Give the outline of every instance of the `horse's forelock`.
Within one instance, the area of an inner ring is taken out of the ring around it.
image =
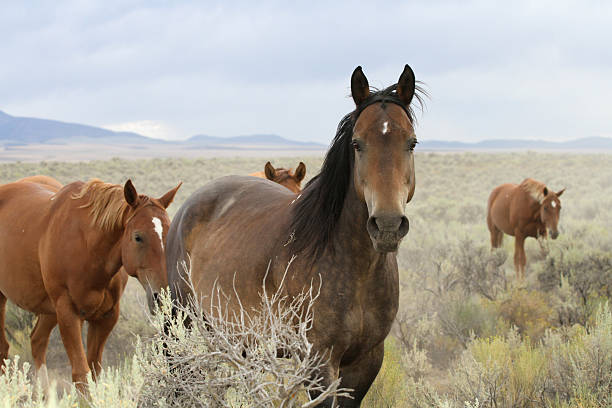
[[[520,187],[532,197],[536,201],[539,203],[543,202],[545,198],[545,194],[544,192],[546,188],[545,184],[531,178],[527,178],[521,182]]]

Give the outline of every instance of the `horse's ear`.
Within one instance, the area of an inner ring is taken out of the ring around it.
[[[370,93],[370,90],[368,81],[362,70],[362,66],[357,66],[354,71],[351,78],[351,94],[354,101],[357,106],[367,99]]]
[[[407,63],[398,81],[397,88],[397,93],[400,99],[406,106],[410,106],[410,104],[414,95],[416,86],[416,82],[414,73],[410,66]]]
[[[559,191],[556,193],[557,197],[560,197],[563,193],[565,190],[565,188],[563,188],[563,189]]]
[[[295,171],[294,176],[297,181],[297,182],[301,182],[304,178],[306,174],[306,167],[304,163],[302,162],[301,161]]]
[[[137,206],[139,201],[139,197],[137,192],[131,180],[132,179],[128,179],[125,184],[124,187],[124,196],[126,201],[131,207],[135,207]]]
[[[170,190],[162,196],[159,200],[163,207],[167,209],[169,205],[173,202],[175,195],[182,184],[182,182],[178,182],[180,183],[174,188]]]
[[[268,161],[265,166],[264,171],[266,178],[272,181],[274,180],[276,171],[269,161]]]
[[[544,187],[543,191],[543,195],[546,196],[548,195],[548,191],[547,187]]]

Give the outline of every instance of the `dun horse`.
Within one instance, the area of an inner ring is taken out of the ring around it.
[[[256,177],[266,178],[283,186],[295,193],[299,193],[301,190],[301,183],[306,174],[306,168],[304,163],[300,162],[294,172],[293,169],[278,168],[274,168],[269,161],[265,164],[264,171],[249,174]]]
[[[32,353],[37,371],[46,364],[46,351],[51,331],[58,323],[61,336],[72,367],[72,379],[82,388],[90,369],[95,373],[100,371],[103,347],[119,316],[119,301],[129,275],[136,277],[145,288],[150,307],[160,289],[167,286],[164,246],[164,239],[170,224],[166,209],[173,199],[180,184],[158,199],[138,194],[130,179],[122,186],[104,183],[98,180],[71,183],[62,188],[60,182],[45,176],[34,176],[0,187],[0,363],[8,356],[8,344],[4,332],[4,315],[7,298],[20,307],[39,315],[31,337]],[[89,321],[86,355],[81,338],[81,330],[84,321]]]
[[[546,238],[549,232],[552,239],[556,239],[558,235],[558,223],[560,215],[561,205],[559,198],[563,193],[565,188],[556,193],[550,190],[541,182],[528,178],[519,185],[513,184],[504,184],[495,188],[490,195],[488,202],[487,222],[491,237],[492,248],[497,248],[501,246],[504,233],[515,237],[515,249],[514,262],[517,278],[522,279],[525,275],[526,258],[524,248],[524,242],[527,237]]]
[[[358,407],[380,369],[384,353],[384,341],[390,330],[398,309],[399,300],[397,250],[401,240],[408,233],[409,224],[404,211],[415,190],[413,151],[416,144],[411,103],[415,94],[415,76],[407,64],[397,85],[372,93],[360,66],[356,68],[351,78],[351,90],[356,109],[343,118],[319,174],[310,181],[298,197],[280,186],[251,177],[229,176],[212,181],[191,195],[179,210],[171,225],[168,237],[167,264],[170,288],[175,301],[186,303],[189,296],[210,296],[215,284],[227,294],[237,294],[245,310],[259,306],[261,288],[269,265],[269,271],[265,282],[267,293],[276,293],[291,257],[296,254],[281,291],[291,298],[321,278],[321,293],[314,306],[314,322],[308,336],[316,352],[331,352],[329,363],[319,374],[326,385],[341,377],[341,386],[353,389],[353,399],[341,399],[338,404],[343,407]],[[196,294],[190,292],[182,262],[188,263]],[[238,303],[235,296],[231,295],[228,307],[236,311]],[[326,399],[321,406],[331,407],[333,400]]]

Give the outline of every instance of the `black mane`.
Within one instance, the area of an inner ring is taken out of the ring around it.
[[[336,134],[326,155],[320,173],[310,180],[303,190],[300,197],[294,202],[293,217],[291,227],[293,235],[292,248],[295,254],[299,253],[316,258],[321,255],[329,243],[341,213],[352,174],[354,154],[351,144],[355,122],[365,108],[375,103],[381,103],[383,108],[388,104],[393,104],[401,106],[407,114],[411,123],[415,124],[415,116],[413,108],[404,104],[396,93],[397,83],[382,90],[372,89],[369,97],[364,101],[352,112],[346,115],[339,123]],[[417,85],[414,98],[422,109],[423,103],[422,96],[427,94]]]

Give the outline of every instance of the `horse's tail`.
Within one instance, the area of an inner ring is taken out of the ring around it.
[[[487,211],[487,225],[490,232],[491,238],[491,243],[492,249],[498,248],[502,245],[503,237],[503,232],[498,229],[493,220],[491,211],[494,202],[499,194],[500,190],[499,188],[495,188],[491,193],[488,200]]]

